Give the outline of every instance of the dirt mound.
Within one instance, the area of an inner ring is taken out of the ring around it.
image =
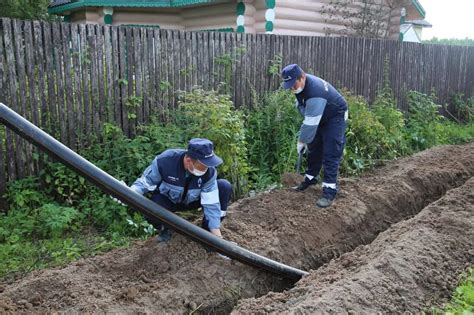
[[[295,288],[283,293],[273,293],[261,298],[241,301],[232,314],[289,313],[304,314],[325,313],[339,314],[353,312],[357,314],[370,313],[401,313],[405,311],[417,313],[430,307],[433,303],[448,298],[456,284],[459,272],[474,260],[474,178],[461,187],[450,191],[446,196],[430,205],[414,218],[395,225],[379,235],[372,244],[363,246],[332,261],[327,265],[313,272],[298,283]]]
[[[462,146],[445,146],[426,151],[409,158],[402,159],[356,180],[349,179],[341,180],[341,193],[333,207],[325,210],[317,209],[314,204],[320,192],[320,188],[310,188],[306,193],[297,193],[289,189],[273,191],[234,203],[229,210],[229,216],[225,223],[224,236],[253,251],[296,267],[308,270],[317,268],[334,257],[351,250],[361,244],[367,244],[392,224],[417,213],[431,202],[441,197],[447,190],[461,185],[474,174],[474,143]],[[131,248],[118,250],[96,257],[84,259],[63,268],[37,271],[13,283],[3,283],[0,295],[0,310],[48,312],[59,311],[101,312],[186,313],[196,309],[203,313],[221,313],[230,312],[237,301],[242,298],[262,296],[270,291],[281,291],[293,284],[287,280],[236,262],[220,259],[214,254],[208,254],[198,245],[176,234],[167,246],[158,244],[151,239],[145,242],[138,242]]]

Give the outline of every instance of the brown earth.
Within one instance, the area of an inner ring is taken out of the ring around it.
[[[252,314],[275,313],[310,314],[321,313],[342,314],[346,313],[369,314],[402,313],[406,311],[417,313],[428,309],[449,297],[457,283],[459,272],[473,263],[474,251],[474,177],[461,187],[449,191],[446,196],[431,204],[413,218],[395,225],[379,235],[373,243],[363,246],[332,261],[303,279],[291,290],[281,293],[271,293],[259,299],[242,300],[232,314]]]
[[[416,214],[431,202],[437,200],[449,189],[460,186],[474,174],[474,143],[461,146],[445,146],[422,152],[411,157],[399,160],[357,179],[341,179],[341,192],[335,204],[329,209],[322,210],[315,207],[315,201],[321,189],[311,187],[306,193],[297,193],[289,189],[276,190],[234,203],[229,210],[229,215],[225,223],[224,236],[251,250],[290,265],[306,270],[315,269],[332,259],[362,244],[368,244],[380,233],[393,224]],[[198,245],[179,235],[175,235],[168,245],[156,244],[153,239],[136,243],[128,249],[118,249],[97,257],[86,258],[62,268],[35,271],[25,277],[14,282],[0,284],[0,311],[22,312],[96,312],[187,313],[197,309],[202,313],[229,313],[239,299],[261,296],[271,291],[279,292],[293,285],[290,281],[233,261],[228,261],[207,253]]]

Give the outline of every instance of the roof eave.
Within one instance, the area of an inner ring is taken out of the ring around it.
[[[425,18],[426,14],[426,12],[422,5],[421,4],[418,0],[412,0],[412,3],[420,15],[424,18]]]
[[[62,14],[60,13],[75,11],[85,7],[118,7],[141,8],[176,8],[189,7],[209,4],[220,3],[225,3],[230,1],[228,0],[176,0],[159,2],[155,1],[149,1],[139,2],[131,1],[127,2],[95,0],[81,0],[78,2],[70,3],[56,6],[48,8],[48,13],[51,14]]]

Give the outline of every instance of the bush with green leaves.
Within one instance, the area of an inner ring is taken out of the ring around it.
[[[441,116],[439,111],[441,106],[435,103],[436,98],[434,94],[428,95],[414,91],[409,91],[407,97],[408,102],[407,129],[406,136],[410,146],[415,152],[423,150],[438,144],[440,139],[441,123],[445,118]]]
[[[364,170],[373,166],[378,161],[386,158],[386,152],[390,150],[391,146],[389,134],[383,124],[379,121],[379,117],[372,111],[370,110],[366,100],[359,96],[352,95],[346,91],[344,94],[349,107],[349,118],[346,133],[346,146],[344,151],[344,155],[341,172],[350,175],[357,174]]]
[[[247,161],[247,146],[245,130],[244,126],[243,113],[235,109],[229,95],[221,95],[214,91],[205,91],[201,89],[195,89],[188,93],[183,93],[180,98],[178,111],[176,112],[175,119],[177,124],[182,130],[187,140],[193,138],[205,138],[209,139],[214,143],[216,154],[220,156],[224,162],[219,168],[219,172],[220,176],[227,178],[233,185],[235,195],[240,196],[244,194],[247,188],[249,167]]]
[[[257,189],[262,189],[273,183],[280,181],[280,176],[285,172],[289,172],[294,171],[295,162],[297,158],[296,149],[297,134],[300,128],[302,122],[302,118],[295,107],[295,96],[283,90],[279,90],[268,94],[254,100],[254,107],[248,110],[246,123],[248,148],[248,160],[251,167],[251,172],[252,186]]]
[[[454,110],[453,116],[456,118],[458,122],[467,123],[474,123],[474,95],[469,98],[465,98],[463,94],[454,94],[451,99],[451,103]]]

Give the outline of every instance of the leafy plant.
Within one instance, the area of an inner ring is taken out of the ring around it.
[[[243,118],[243,113],[233,109],[233,104],[228,95],[220,95],[213,91],[206,91],[199,89],[195,89],[190,93],[185,93],[180,96],[179,109],[175,117],[177,125],[181,127],[186,138],[187,139],[198,137],[210,139],[214,144],[216,153],[225,161],[219,168],[219,173],[231,181],[236,196],[241,196],[246,190],[248,180],[247,176],[249,169],[246,158],[247,154],[247,146]]]
[[[273,60],[270,60],[270,64],[268,69],[268,73],[273,76],[277,76],[280,74],[282,65],[283,57],[281,54],[276,54]]]
[[[258,189],[262,189],[272,183],[278,182],[281,175],[285,172],[292,171],[294,167],[296,158],[296,152],[295,147],[297,139],[297,134],[301,125],[302,118],[294,106],[295,101],[294,96],[283,90],[279,90],[275,92],[267,94],[260,99],[254,99],[255,106],[247,112],[247,116],[246,127],[248,131],[248,159],[251,166],[251,171],[252,185]]]
[[[428,95],[414,91],[410,91],[407,96],[409,109],[407,119],[407,136],[411,147],[416,151],[423,150],[439,143],[439,137],[441,125],[440,124],[444,117],[440,115],[439,110],[441,106],[435,103],[436,98],[434,94]]]

